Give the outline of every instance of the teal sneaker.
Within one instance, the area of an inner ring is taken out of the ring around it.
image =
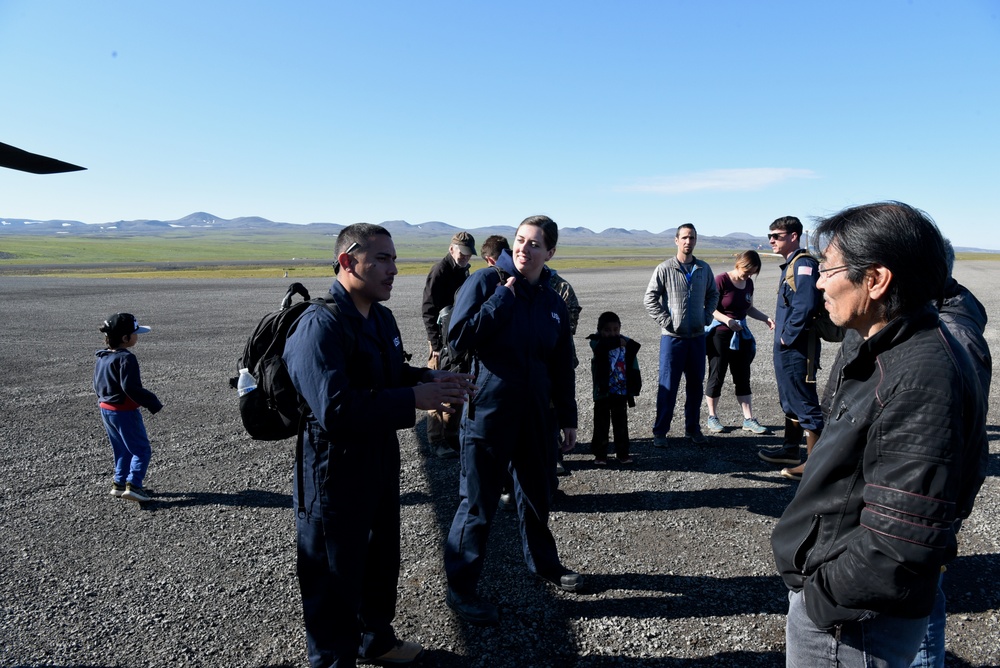
[[[716,433],[720,433],[724,431],[724,427],[719,418],[713,415],[708,417],[707,422],[707,429],[712,432]]]
[[[742,430],[757,434],[768,434],[769,430],[763,426],[754,418],[753,418],[743,420]]]

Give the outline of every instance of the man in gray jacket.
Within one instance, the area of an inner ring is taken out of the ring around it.
[[[693,253],[697,240],[697,232],[692,224],[683,224],[677,229],[675,240],[678,250],[676,256],[667,259],[655,269],[646,290],[644,304],[648,313],[661,327],[659,374],[656,408],[656,418],[653,426],[654,446],[665,448],[682,375],[686,382],[685,421],[685,436],[698,445],[707,442],[700,428],[700,412],[706,363],[706,348],[705,327],[711,323],[719,297],[713,273],[708,263],[695,258]]]

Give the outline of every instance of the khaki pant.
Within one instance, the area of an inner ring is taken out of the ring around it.
[[[457,439],[462,410],[462,405],[458,405],[455,413],[449,414],[439,410],[428,410],[427,432],[428,442],[433,443],[450,439]],[[431,349],[427,365],[432,370],[438,370],[438,358],[433,355],[433,349]]]

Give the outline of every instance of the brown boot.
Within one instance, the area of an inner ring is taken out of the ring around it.
[[[807,453],[807,460],[797,466],[789,468],[784,468],[779,472],[783,477],[797,481],[801,480],[808,458],[811,454],[820,434],[810,430],[805,430]]]
[[[783,477],[796,481],[800,481],[804,471],[805,461],[797,466],[789,468],[785,468],[781,469],[780,474]]]

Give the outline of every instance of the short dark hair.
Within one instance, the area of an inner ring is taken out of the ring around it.
[[[600,314],[598,318],[597,327],[598,333],[606,325],[615,323],[621,325],[620,317],[616,313],[609,311]]]
[[[675,239],[679,238],[681,230],[689,228],[697,235],[697,231],[694,225],[690,223],[684,223],[679,226],[675,232]]]
[[[374,236],[383,235],[391,238],[390,232],[382,226],[365,223],[356,223],[343,228],[339,233],[336,241],[333,265],[335,275],[339,272],[340,267],[337,258],[355,243],[359,246],[355,250],[364,250],[369,240]]]
[[[546,246],[546,250],[555,248],[558,240],[558,226],[552,219],[544,215],[535,215],[525,219],[519,224],[518,229],[522,226],[529,225],[541,228]]]
[[[818,222],[817,234],[824,248],[833,243],[843,256],[848,278],[856,286],[863,281],[869,268],[875,265],[885,266],[893,275],[883,306],[883,317],[888,321],[900,315],[918,310],[930,302],[942,300],[948,276],[945,248],[942,237],[935,223],[926,213],[904,203],[889,201],[851,207]]]
[[[803,226],[800,220],[794,216],[785,216],[777,219],[772,222],[769,227],[769,230],[783,230],[790,233],[794,232],[800,237],[803,235]]]
[[[507,238],[501,235],[491,235],[484,240],[480,247],[480,253],[483,258],[489,258],[495,260],[499,257],[503,250],[511,248]]]

